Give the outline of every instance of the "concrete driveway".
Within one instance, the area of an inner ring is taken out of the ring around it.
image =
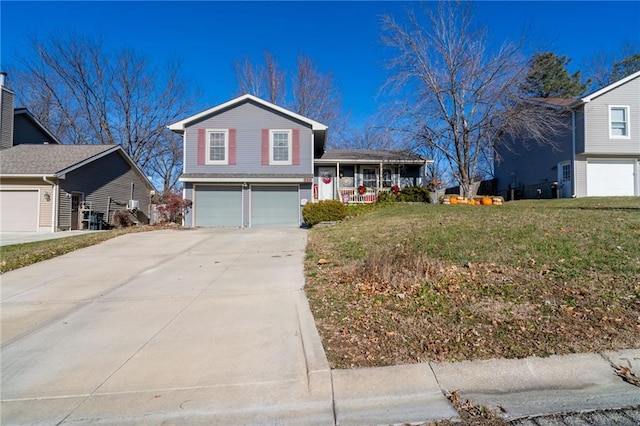
[[[329,367],[303,291],[302,264],[306,237],[304,229],[230,229],[226,230],[169,230],[130,234],[64,256],[4,274],[1,278],[1,328],[2,424],[56,424],[89,423],[118,424],[197,423],[206,424],[271,423],[332,424],[334,420]]]

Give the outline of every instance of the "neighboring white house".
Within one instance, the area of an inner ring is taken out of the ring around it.
[[[495,176],[498,182],[498,193],[510,200],[512,192],[517,198],[533,198],[603,196],[640,196],[640,72],[637,72],[579,99],[564,99],[550,98],[533,100],[556,110],[565,116],[568,128],[559,130],[555,140],[555,146],[542,146],[527,140],[515,141],[510,149],[499,148],[498,154],[501,158],[495,165]]]

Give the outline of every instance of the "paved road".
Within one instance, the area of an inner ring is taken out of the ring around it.
[[[305,231],[297,229],[259,230],[225,230],[159,231],[127,235],[64,256],[2,275],[2,300],[2,424],[44,424],[97,422],[125,424],[175,422],[185,423],[224,424],[274,420],[308,424],[333,424],[330,371],[303,292],[302,263],[306,241]]]

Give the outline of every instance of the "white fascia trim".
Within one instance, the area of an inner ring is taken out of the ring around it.
[[[179,180],[180,182],[203,183],[305,183],[305,178],[180,178]]]
[[[249,94],[246,94],[209,109],[167,126],[171,130],[178,133],[184,132],[186,125],[189,123],[228,107],[246,100],[250,100],[280,112],[293,118],[311,125],[312,130],[327,130],[328,126],[305,117]]]
[[[0,178],[36,178],[40,179],[45,178],[55,178],[59,177],[57,175],[47,174],[1,174]]]
[[[593,93],[587,96],[580,99],[581,103],[587,103],[599,96],[624,84],[631,80],[636,79],[634,78],[640,77],[640,70],[616,82],[612,83]]]
[[[418,165],[429,164],[434,162],[434,160],[396,160],[390,161],[382,160],[384,161],[374,160],[330,160],[316,159],[313,163],[322,164],[338,164],[336,163],[345,164],[380,164],[380,163],[389,165],[400,164],[413,164]]]

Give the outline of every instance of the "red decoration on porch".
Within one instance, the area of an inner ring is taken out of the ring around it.
[[[330,184],[332,180],[332,179],[331,175],[324,175],[322,178],[322,182],[325,184]]]
[[[395,196],[396,195],[397,195],[399,191],[399,189],[398,185],[394,185],[392,186],[392,190]]]
[[[366,187],[364,185],[360,185],[358,189],[358,191],[360,195],[364,195],[366,191]]]

